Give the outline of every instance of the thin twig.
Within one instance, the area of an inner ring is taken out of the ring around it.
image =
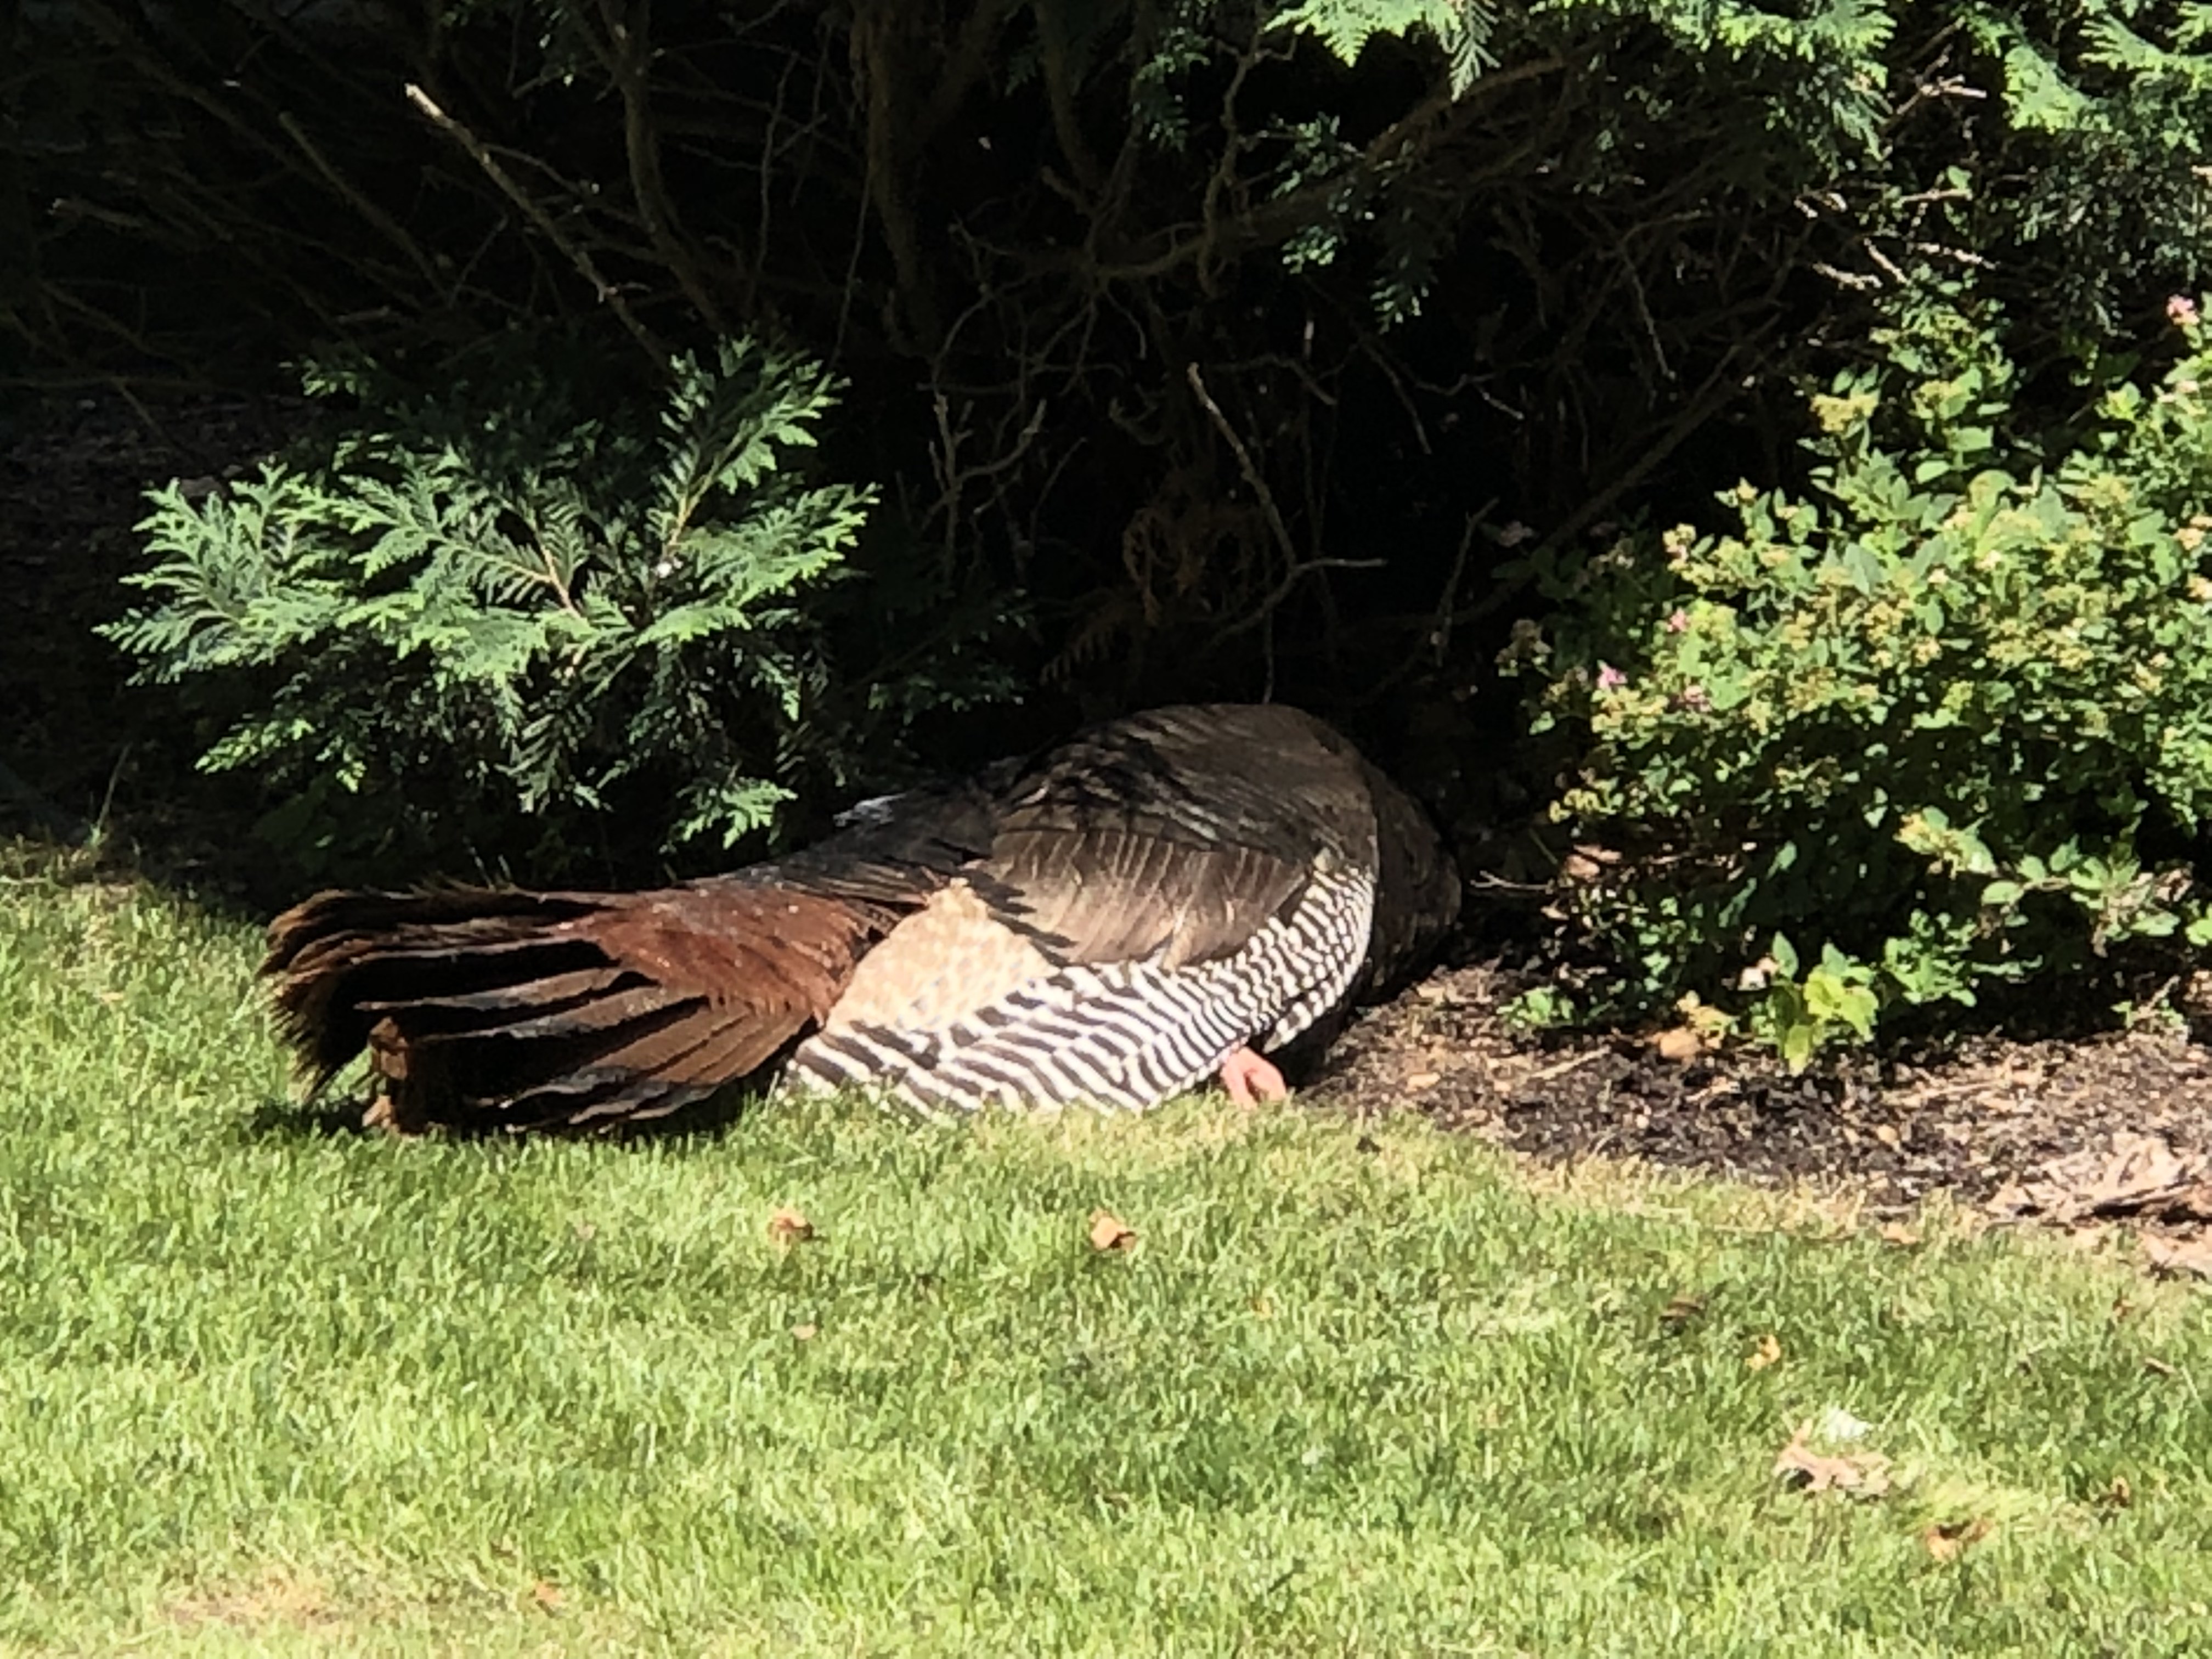
[[[1187,367],[1187,377],[1200,403],[1236,455],[1243,477],[1255,491],[1271,530],[1289,568],[1283,578],[1255,611],[1218,632],[1217,643],[1233,639],[1268,621],[1308,574],[1328,569],[1381,568],[1386,560],[1318,557],[1301,561],[1273,494],[1246,447],[1206,386],[1200,368],[1194,362]]]
[[[968,432],[964,425],[956,433],[950,418],[948,398],[940,392],[934,399],[934,412],[942,442],[941,462],[933,453],[932,459],[941,484],[940,510],[945,516],[945,546],[948,556],[956,551],[961,495],[969,482],[985,480],[1004,473],[1019,463],[1033,444],[1046,417],[1048,405],[1041,399],[1011,449],[993,461],[963,469],[957,463],[957,448]]]
[[[311,139],[295,117],[287,111],[277,115],[277,125],[290,137],[329,185],[344,198],[362,218],[407,255],[433,289],[443,287],[434,263],[406,230],[346,178]]]
[[[1436,624],[1431,632],[1431,642],[1437,665],[1443,665],[1447,657],[1459,586],[1463,577],[1477,530],[1495,506],[1495,499],[1477,512],[1467,515],[1455,559],[1438,601]]]
[[[572,241],[538,204],[503,169],[488,147],[465,126],[441,109],[418,85],[410,82],[404,88],[408,99],[442,131],[459,143],[490,179],[559,250],[592,289],[598,299],[610,307],[638,344],[659,365],[665,367],[671,353],[634,313],[618,290],[601,274],[588,252]]]
[[[1196,396],[1235,455],[1246,483],[1255,490],[1274,538],[1287,562],[1296,566],[1299,556],[1272,492],[1255,463],[1249,451],[1206,387],[1200,368],[1194,361],[1187,366],[1186,376]]]
[[[728,331],[697,262],[682,234],[676,209],[665,186],[659,159],[659,138],[652,116],[649,80],[648,6],[639,4],[634,22],[618,0],[600,0],[599,8],[608,37],[605,48],[591,40],[622,99],[624,114],[624,141],[633,199],[655,251],[700,317],[719,335]]]

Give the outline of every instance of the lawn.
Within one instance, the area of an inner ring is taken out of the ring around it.
[[[2119,1252],[1979,1233],[1936,1213],[1887,1239],[1828,1203],[1594,1169],[1545,1172],[1407,1119],[1361,1124],[1293,1106],[1251,1115],[1204,1099],[1136,1121],[1073,1117],[923,1131],[837,1104],[763,1110],[722,1133],[632,1144],[401,1142],[328,1130],[295,1105],[252,987],[252,927],[17,847],[0,871],[0,1647],[16,1651],[612,1653],[2150,1654],[2212,1651],[2212,1334],[2197,1291],[2141,1280]],[[1835,1410],[1868,1425],[1826,1446],[1884,1491],[1802,1492],[1773,1473],[1793,1428]],[[1091,1243],[1098,1210],[1134,1231],[1115,1249]]]

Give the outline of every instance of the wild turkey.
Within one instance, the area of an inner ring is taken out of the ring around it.
[[[622,894],[497,890],[321,893],[275,920],[266,962],[283,1027],[317,1089],[366,1047],[382,1091],[370,1115],[398,1127],[570,1127],[660,1115],[781,1064],[782,1088],[868,1087],[932,1115],[992,1103],[1148,1107],[1217,1074],[1238,1098],[1283,1093],[1280,1074],[1261,1055],[1310,1032],[1323,1042],[1340,1012],[1406,971],[1456,918],[1457,874],[1420,810],[1327,725],[1279,706],[1165,708],[1099,726],[1036,757],[1000,763],[964,783],[870,802],[846,816],[840,832],[793,857],[664,890]]]

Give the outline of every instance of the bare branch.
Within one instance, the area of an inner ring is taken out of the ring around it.
[[[1385,560],[1320,557],[1301,560],[1273,494],[1243,442],[1207,389],[1200,367],[1194,362],[1187,367],[1187,378],[1203,407],[1236,455],[1243,476],[1255,492],[1267,521],[1288,567],[1284,577],[1253,612],[1221,629],[1216,640],[1224,641],[1240,635],[1267,621],[1309,574],[1332,568],[1376,568],[1386,564]]]
[[[634,313],[618,290],[601,274],[588,252],[568,237],[550,216],[509,175],[480,139],[435,103],[419,86],[410,82],[404,88],[408,98],[435,125],[461,145],[488,176],[567,258],[593,290],[598,299],[609,307],[636,342],[659,365],[665,366],[671,353]]]

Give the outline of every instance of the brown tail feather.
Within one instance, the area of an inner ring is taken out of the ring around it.
[[[889,919],[881,908],[778,887],[720,882],[632,896],[454,890],[410,895],[331,891],[311,898],[272,922],[264,973],[273,979],[280,1024],[316,1088],[366,1047],[387,1100],[382,1115],[404,1127],[434,1122],[524,1127],[662,1115],[756,1072],[823,1018]]]

